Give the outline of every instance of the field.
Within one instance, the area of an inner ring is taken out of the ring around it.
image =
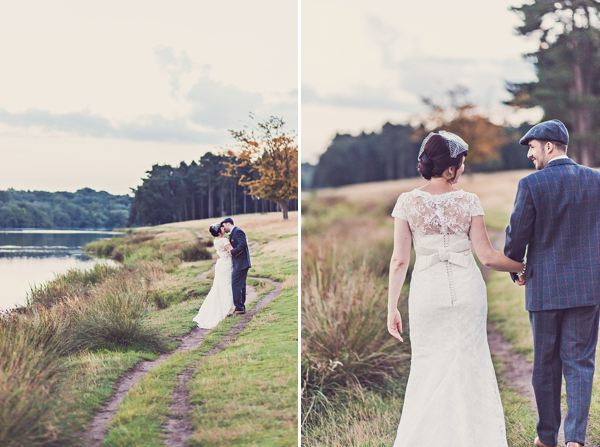
[[[410,365],[410,323],[407,319],[407,297],[411,268],[398,305],[403,316],[405,344],[399,345],[392,343],[385,327],[387,300],[387,272],[393,247],[393,219],[390,214],[399,194],[424,185],[422,178],[354,185],[303,194],[302,213],[302,446],[392,446],[401,413],[404,391]],[[524,308],[524,290],[515,286],[507,274],[485,271],[488,293],[488,335],[504,408],[509,447],[532,445],[535,434],[536,413],[532,404],[531,375],[532,345],[528,314]],[[513,206],[518,180],[532,171],[510,171],[500,173],[465,175],[456,186],[479,196],[486,214],[485,218],[490,237],[498,249],[502,248],[503,235]],[[588,445],[600,445],[600,379],[597,373],[588,432]],[[362,328],[362,332],[354,338],[355,328]]]
[[[123,238],[96,242],[86,247],[89,251],[118,260],[121,267],[69,272],[33,291],[29,306],[1,318],[0,353],[3,357],[0,379],[0,399],[3,403],[0,445],[8,447],[27,446],[176,446],[185,444],[203,446],[297,446],[298,252],[298,213],[290,213],[290,220],[283,221],[280,213],[234,216],[235,221],[248,235],[253,266],[249,273],[249,292],[246,315],[227,318],[211,331],[197,329],[192,319],[212,285],[211,269],[216,259],[207,228],[219,218],[136,229]]]

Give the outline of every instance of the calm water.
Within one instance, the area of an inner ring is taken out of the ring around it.
[[[116,233],[99,231],[41,230],[24,230],[0,231],[0,309],[7,309],[19,304],[25,304],[27,293],[32,285],[38,285],[54,278],[56,274],[64,273],[72,268],[89,268],[98,262],[115,264],[108,260],[94,260],[82,252],[81,248],[86,244],[94,240],[114,237]]]

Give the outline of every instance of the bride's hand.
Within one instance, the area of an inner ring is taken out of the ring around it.
[[[403,343],[403,339],[400,334],[402,331],[402,323],[401,316],[398,310],[394,309],[393,311],[388,312],[388,320],[387,324],[388,328],[388,332],[394,337],[398,339]]]

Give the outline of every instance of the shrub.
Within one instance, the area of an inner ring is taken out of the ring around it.
[[[179,256],[183,262],[190,262],[202,260],[207,260],[212,258],[211,254],[204,245],[198,242],[184,246],[181,251]]]

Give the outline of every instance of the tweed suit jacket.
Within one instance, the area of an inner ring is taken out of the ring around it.
[[[600,172],[577,164],[568,158],[548,162],[545,168],[523,178],[519,182],[514,207],[506,233],[505,254],[513,260],[522,261],[527,251],[526,288],[526,309],[530,311],[552,310],[600,304]]]
[[[232,247],[231,253],[234,270],[243,270],[251,267],[250,257],[249,252],[246,235],[240,228],[234,227],[230,234],[230,242],[233,248]]]

